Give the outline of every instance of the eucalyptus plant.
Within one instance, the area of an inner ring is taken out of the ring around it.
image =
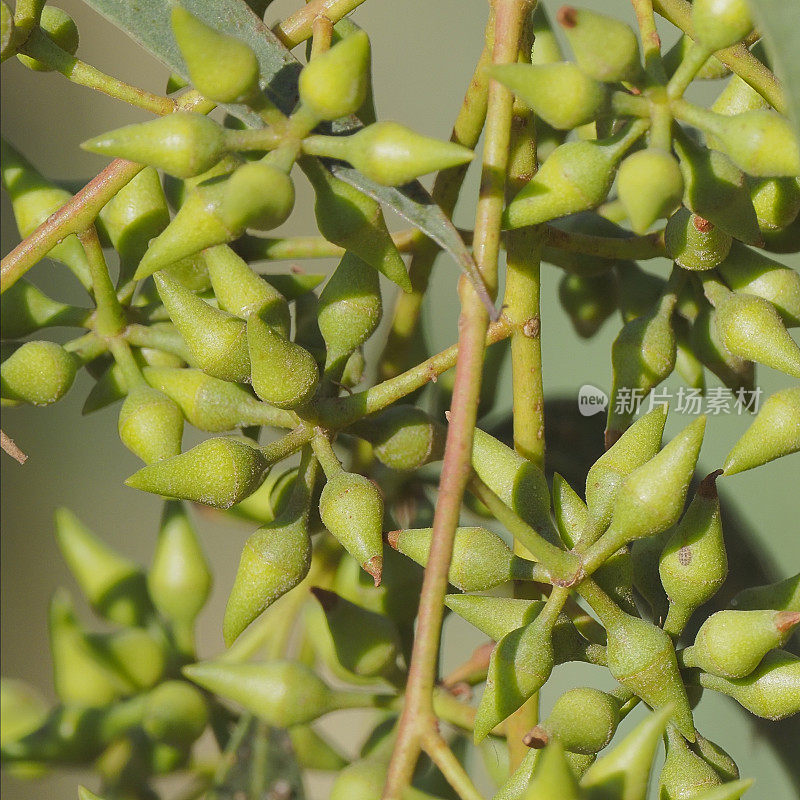
[[[53,596],[48,621],[57,705],[50,707],[22,679],[2,679],[3,767],[24,778],[58,766],[92,766],[100,794],[79,788],[82,800],[171,797],[300,798],[302,769],[334,771],[335,800],[480,799],[467,753],[492,751],[495,800],[645,799],[655,754],[663,740],[667,753],[656,791],[661,799],[733,800],[749,790],[732,757],[697,730],[694,711],[706,690],[729,695],[751,714],[776,721],[800,712],[800,658],[784,648],[800,620],[799,576],[743,591],[716,614],[703,609],[725,583],[729,565],[717,481],[800,451],[800,348],[788,330],[800,324],[800,276],[779,255],[800,250],[800,149],[795,125],[799,94],[773,74],[771,37],[797,5],[733,0],[632,0],[639,31],[619,19],[568,5],[549,13],[533,0],[492,0],[476,67],[448,142],[426,137],[396,121],[374,117],[369,35],[347,16],[363,0],[315,0],[274,23],[265,0],[86,0],[174,71],[163,96],[129,85],[79,60],[77,27],[66,13],[39,0],[20,0],[13,11],[2,1],[2,55],[107,94],[155,117],[92,137],[82,147],[110,158],[108,166],[73,197],[4,140],[1,171],[23,241],[2,260],[2,405],[50,405],[68,393],[82,368],[94,379],[85,412],[119,403],[119,440],[144,463],[125,483],[164,505],[152,562],[147,569],[113,550],[66,508],[55,515],[57,543],[83,597],[107,626],[101,633],[86,628],[67,589]],[[591,337],[617,309],[621,318],[609,361],[612,383],[603,455],[589,468],[583,489],[545,471],[540,263],[564,271],[558,297],[580,336]],[[785,373],[787,386],[769,397],[720,467],[691,489],[708,421],[701,415],[662,445],[667,407],[624,404],[625,395],[643,400],[674,372],[700,392],[710,371],[739,396],[753,388],[755,362]],[[251,526],[220,626],[224,647],[201,661],[195,643],[196,619],[210,593],[213,572],[192,522],[192,503],[217,509]],[[457,343],[436,354],[425,352],[419,326],[434,261],[440,250],[463,271],[450,285],[461,306]],[[491,400],[490,360],[510,340],[514,435],[509,443],[476,426]],[[357,758],[347,758],[311,724],[324,715],[351,708],[374,709],[375,725]],[[450,676],[439,672],[442,621],[451,611],[490,640]],[[540,714],[539,691],[564,662],[585,662],[611,674],[617,688],[572,687]],[[58,302],[24,275],[44,257],[71,271],[88,295],[84,308]],[[310,183],[319,235],[268,236],[293,214],[296,181]],[[450,219],[472,160],[482,170],[473,230],[458,231]],[[725,77],[728,83],[709,110],[685,98],[692,81]],[[280,267],[281,260],[340,259],[330,277]],[[374,362],[363,352],[385,313],[391,318],[388,337]],[[662,53],[655,12],[681,30],[678,45]],[[621,721],[640,703],[652,710],[631,730],[617,737]],[[390,234],[383,207],[408,219],[411,229]],[[182,448],[185,423],[210,435],[193,448]],[[210,765],[195,744],[210,729],[217,753]],[[46,338],[54,326],[82,330],[62,344]],[[645,268],[659,255],[674,262],[666,278]],[[161,788],[164,775],[184,776],[183,795]],[[23,451],[4,433],[3,449],[23,463]],[[436,174],[430,195],[416,179]]]

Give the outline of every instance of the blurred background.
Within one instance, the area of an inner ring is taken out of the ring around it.
[[[53,697],[46,624],[48,601],[57,586],[75,587],[58,553],[53,534],[53,511],[64,504],[113,546],[146,565],[152,556],[161,504],[156,498],[125,487],[122,481],[140,466],[120,443],[116,432],[118,405],[83,418],[80,409],[92,383],[82,372],[66,399],[49,409],[22,408],[3,411],[3,428],[30,457],[22,467],[2,455],[2,675],[23,678]],[[372,39],[375,94],[378,118],[398,120],[428,135],[447,138],[482,45],[486,11],[485,0],[406,0],[402,3],[369,1],[352,15]],[[2,134],[51,179],[88,180],[107,162],[78,148],[79,143],[93,135],[146,117],[144,113],[72,84],[58,74],[33,73],[13,59],[2,66]],[[610,390],[610,346],[620,326],[615,315],[592,341],[579,340],[558,304],[556,289],[561,271],[547,265],[543,270],[542,331],[547,399],[563,398],[560,421],[571,433],[567,446],[596,452],[601,445],[602,420],[582,421],[577,415],[577,389],[587,383]],[[720,482],[726,519],[761,549],[763,565],[777,578],[788,577],[800,564],[798,456]],[[761,727],[726,698],[707,693],[697,713],[697,727],[735,756],[743,775],[757,778],[752,796],[786,800],[798,797],[798,772],[776,756]],[[163,92],[168,71],[79,0],[60,0],[58,4],[75,18],[82,38],[78,56],[99,68],[151,91]],[[222,649],[221,618],[242,545],[253,527],[212,515],[195,515],[215,576],[215,591],[200,620],[200,655],[210,657]],[[434,352],[456,339],[456,267],[447,257],[438,258],[424,322]],[[702,475],[719,466],[733,441],[746,429],[749,419],[733,413],[710,418],[701,460]],[[6,800],[73,798],[79,775],[58,773],[27,784],[3,775],[2,794]],[[45,260],[28,276],[58,299],[85,305],[86,297],[66,270]],[[580,683],[608,687],[607,673],[582,666],[559,666],[542,693],[545,714],[560,691]],[[451,618],[446,624],[442,669],[446,672],[462,661],[482,639],[467,624]],[[366,715],[347,711],[324,721],[329,731],[349,730],[344,746],[354,754],[366,733]],[[310,191],[302,179],[297,179],[298,205],[284,232],[304,235],[314,230]],[[472,169],[455,217],[456,224],[472,227],[478,170]],[[500,421],[510,408],[510,368],[505,364],[497,381],[497,404],[491,420]],[[2,199],[2,251],[6,254],[19,240],[6,195]],[[627,0],[585,0],[582,5],[635,21]],[[762,367],[757,380],[765,396],[787,384],[787,377]],[[276,0],[267,12],[269,24],[294,10],[299,0]],[[692,89],[694,100],[711,102],[722,84],[708,83]],[[328,780],[316,776],[309,784],[309,798],[326,798]],[[788,724],[778,731],[788,748],[800,745],[797,726]],[[673,412],[666,431],[669,437],[690,420]],[[332,262],[300,264],[309,272],[331,271]],[[647,264],[646,268],[666,276],[669,264],[664,260]],[[678,37],[668,24],[660,26],[666,47]],[[390,310],[393,289],[385,283],[384,306]],[[403,228],[405,223],[386,214],[390,227]],[[200,439],[187,430],[185,448]],[[371,344],[373,354],[381,347],[380,331]],[[626,731],[639,717],[633,713],[621,729]],[[546,2],[552,17],[559,3]],[[800,260],[785,259],[796,268]]]

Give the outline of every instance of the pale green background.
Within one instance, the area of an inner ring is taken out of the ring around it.
[[[121,482],[137,468],[137,460],[121,446],[116,435],[116,407],[82,418],[79,410],[91,384],[83,374],[65,400],[53,408],[4,411],[3,427],[31,457],[23,468],[3,456],[2,577],[2,675],[26,678],[52,696],[45,613],[50,595],[59,584],[75,588],[58,554],[52,534],[52,513],[60,505],[68,505],[91,527],[129,555],[146,563],[152,553],[160,504],[155,498],[124,487]],[[373,46],[375,90],[379,116],[405,122],[424,133],[446,138],[482,42],[486,3],[481,0],[407,0],[393,3],[371,0],[353,16],[370,34]],[[14,61],[2,65],[3,134],[50,177],[89,178],[103,166],[105,160],[81,151],[77,144],[91,135],[146,116],[115,101],[74,86],[60,76],[31,73]],[[783,576],[796,572],[800,563],[798,456],[722,483],[723,502],[734,503],[744,519],[759,531],[761,542]],[[575,397],[582,383],[609,388],[609,348],[619,326],[616,317],[590,343],[577,339],[554,299],[559,271],[547,266],[544,271],[542,324],[547,393]],[[698,713],[698,727],[734,754],[745,775],[756,777],[758,784],[748,797],[790,800],[796,795],[768,749],[728,700],[708,694]],[[60,4],[76,18],[81,34],[80,56],[100,68],[159,93],[163,89],[167,71],[77,0],[65,0]],[[199,520],[203,542],[214,565],[217,587],[201,619],[200,653],[208,657],[221,649],[220,620],[242,543],[252,528],[210,518]],[[437,345],[445,346],[456,338],[455,266],[445,258],[438,260],[434,283],[435,299],[426,317]],[[729,445],[748,423],[745,418],[734,416],[711,418],[701,460],[706,471],[719,465]],[[24,784],[2,777],[5,800],[75,797],[76,774]],[[443,668],[453,667],[480,639],[464,624],[449,622]],[[599,686],[604,673],[560,667],[544,692],[545,711],[559,691],[581,679]],[[57,269],[45,262],[31,273],[58,297],[84,302],[70,280],[53,277]],[[298,207],[286,230],[307,234],[313,227],[308,192],[298,179]],[[456,222],[471,227],[477,174],[473,169]],[[4,254],[18,239],[5,195],[2,208]],[[629,4],[625,0],[584,2],[590,8],[609,10],[633,21]],[[788,379],[764,368],[758,379],[766,394],[786,384]],[[270,9],[268,21],[282,17],[298,3],[280,0]],[[501,404],[508,407],[509,379],[503,372],[500,385]],[[357,717],[332,717],[330,728],[350,727]],[[324,781],[313,782],[313,797],[325,797]],[[668,434],[688,420],[673,414]],[[671,43],[675,34],[665,26],[664,39]]]

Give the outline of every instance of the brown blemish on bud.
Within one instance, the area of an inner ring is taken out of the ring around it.
[[[547,746],[550,740],[549,735],[545,729],[538,725],[537,725],[524,735],[522,741],[528,747],[535,749],[542,749]]]
[[[399,536],[401,532],[400,530],[394,530],[387,533],[387,542],[392,548],[396,550],[398,544]]]
[[[449,686],[445,681],[445,686],[451,695],[457,698],[462,698],[469,701],[473,695],[472,688],[468,683],[461,681]]]
[[[364,570],[373,577],[375,587],[379,586],[381,582],[383,561],[382,556],[374,556],[362,565]]]
[[[558,11],[556,16],[557,21],[562,27],[569,28],[574,28],[577,24],[577,11],[574,7],[568,6],[562,6]]]
[[[318,587],[311,587],[310,591],[318,601],[326,613],[337,605],[339,598],[337,594],[328,590]]]
[[[716,484],[716,479],[725,472],[721,469],[718,469],[706,476],[700,484],[697,491],[698,496],[708,499],[716,499],[718,495]]]
[[[780,633],[784,633],[798,625],[800,622],[800,612],[783,611],[776,614],[775,621],[776,628]]]
[[[522,331],[525,336],[529,338],[537,338],[540,333],[541,323],[538,315],[529,319],[523,324]]]
[[[680,548],[678,552],[678,560],[681,566],[687,566],[691,563],[692,557],[692,552],[690,547],[685,545]]]
[[[709,221],[697,215],[693,215],[692,219],[692,223],[696,230],[701,233],[708,233],[712,231],[715,226]]]
[[[607,429],[604,434],[604,445],[606,451],[610,449],[621,437],[623,432],[613,429]]]

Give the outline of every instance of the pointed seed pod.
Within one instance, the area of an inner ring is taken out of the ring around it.
[[[716,329],[722,343],[730,353],[740,358],[764,364],[796,378],[800,378],[800,346],[792,339],[774,306],[768,301],[752,295],[733,293],[726,293],[716,303]]]
[[[14,148],[3,139],[0,143],[2,148],[1,166],[3,186],[9,194],[15,219],[21,236],[27,237],[52,214],[71,199],[70,193],[47,180]],[[87,290],[92,284],[89,266],[84,250],[76,235],[71,234],[50,250],[47,256],[67,265]]]
[[[294,726],[289,729],[288,733],[294,755],[300,768],[334,772],[339,773],[347,766],[348,761],[327,739],[317,732],[308,724]]]
[[[569,142],[558,147],[544,162],[534,177],[512,200],[504,211],[503,224],[507,229],[534,225],[558,217],[593,208],[604,201],[612,185],[616,166],[633,143],[643,132],[643,127],[636,122],[620,133],[608,139],[593,141]]]
[[[428,463],[440,460],[443,454],[445,434],[443,427],[432,419],[427,413],[415,406],[401,404],[390,407],[378,414],[366,418],[350,429],[371,443],[375,457],[386,466],[399,471],[408,472],[413,471]]]
[[[358,31],[341,40],[326,52],[319,55],[306,65],[301,72],[298,85],[301,102],[317,119],[329,121],[357,112],[365,100],[369,78],[370,45],[367,33]]]
[[[696,795],[693,795],[692,800],[739,800],[742,796],[754,783],[753,779],[748,779],[744,780],[739,780],[723,784],[717,787],[711,788]]]
[[[606,102],[607,88],[585,73],[574,63],[561,61],[557,63],[536,66],[524,64],[500,64],[489,67],[488,74],[505,85],[540,117],[552,127],[561,130],[570,130],[595,120]],[[540,44],[537,39],[536,48]]]
[[[635,540],[630,547],[632,582],[634,588],[650,607],[651,611],[650,619],[656,622],[665,618],[668,607],[668,599],[658,574],[660,557],[667,541],[672,533],[671,529],[658,534],[642,539]]]
[[[718,271],[729,288],[735,292],[754,295],[763,298],[773,304],[787,327],[800,327],[800,275],[796,270],[789,268],[761,253],[734,242],[728,256],[718,267]]]
[[[730,79],[710,108],[713,112],[731,116],[749,111],[769,109],[769,104],[758,92],[737,75],[734,74]],[[753,53],[757,52],[754,47]]]
[[[90,313],[88,309],[84,309],[62,303],[51,298],[42,292],[38,287],[24,279],[19,279],[2,294],[0,302],[0,321],[3,339],[20,339],[43,328],[53,326],[75,326],[85,324]]]
[[[696,732],[695,750],[707,763],[711,765],[720,777],[725,781],[734,781],[739,779],[739,770],[736,764],[729,754],[718,745]]]
[[[778,650],[768,653],[752,673],[742,679],[730,680],[707,673],[700,673],[700,682],[704,687],[731,696],[745,708],[757,716],[771,720],[780,720],[800,712],[800,658],[785,651]]]
[[[466,164],[473,159],[474,153],[467,148],[453,142],[446,142],[422,135],[398,123],[390,121],[381,121],[372,124],[351,135],[344,137],[308,137],[304,143],[304,151],[313,154],[339,158],[348,162],[368,178],[384,186],[400,186],[426,174]]]
[[[370,800],[379,796],[386,782],[388,767],[388,759],[376,756],[364,758],[354,761],[343,769],[336,778],[332,786],[329,800]],[[408,786],[402,793],[403,800],[440,800],[442,799],[413,786]]]
[[[626,24],[616,19],[584,9],[578,9],[568,6],[563,6],[558,10],[557,19],[576,57],[578,66],[588,75],[598,80],[611,83],[636,79],[641,70],[638,41],[632,29]]]
[[[691,750],[686,741],[675,729],[670,726],[667,729],[667,738],[666,759],[659,778],[659,797],[665,800],[687,800],[710,788],[721,785],[721,780],[717,773],[706,761]]]
[[[148,465],[180,454],[183,430],[183,416],[177,404],[163,393],[143,383],[130,390],[121,408],[118,423],[119,436],[124,445]]]
[[[717,311],[709,304],[704,304],[694,321],[690,330],[689,339],[692,349],[704,366],[718,376],[725,386],[735,391],[739,389],[753,390],[755,378],[754,363],[729,352],[722,342],[716,326]]]
[[[77,371],[77,362],[75,357],[58,344],[46,341],[29,341],[24,343],[0,364],[0,392],[4,400],[24,402],[39,406],[48,405],[61,399],[71,387]]]
[[[612,315],[617,307],[616,291],[617,285],[613,275],[609,273],[593,276],[565,273],[559,281],[558,291],[559,301],[569,317],[575,331],[581,338],[590,338],[596,334],[608,317]]]
[[[579,800],[580,792],[576,778],[566,757],[565,749],[559,741],[555,740],[545,747],[536,765],[531,783],[526,791],[522,796],[523,800]]]
[[[7,3],[3,2],[0,5],[0,59],[4,61],[12,56],[16,53],[16,34],[14,20],[14,16]]]
[[[263,278],[255,273],[245,261],[225,244],[207,249],[202,256],[207,268],[213,289],[221,309],[244,319],[253,314],[257,315],[278,335],[288,339],[290,328],[290,314],[288,304],[283,295]]]
[[[730,235],[748,244],[759,245],[762,239],[756,215],[744,175],[726,155],[720,152],[701,147],[686,135],[679,135],[673,140],[684,181],[683,204],[701,218],[708,220]]]
[[[200,691],[187,682],[179,680],[170,680],[161,684],[147,695],[142,723],[143,730],[155,741],[180,746],[190,745],[202,734],[208,723],[209,715],[207,703]]]
[[[269,465],[259,449],[233,437],[218,437],[204,441],[187,452],[142,468],[127,479],[124,484],[133,488],[169,497],[190,500],[223,509],[228,508],[253,492],[262,482]]]
[[[720,472],[710,474],[701,484],[693,501],[665,545],[658,567],[661,580],[670,602],[669,614],[664,625],[665,630],[677,636],[683,629],[694,610],[712,598],[723,584],[728,572],[728,565],[722,531],[719,500],[714,483]]]
[[[262,160],[257,162],[248,162],[237,168],[224,184],[224,192],[219,211],[220,216],[231,231],[240,231],[249,228],[266,231],[276,228],[288,219],[294,206],[295,198],[294,184],[288,174],[275,166]]]
[[[201,548],[198,537],[184,504],[178,501],[167,501],[164,506],[158,538],[152,564],[147,577],[149,593],[157,610],[166,619],[183,626],[191,625],[205,604],[211,591],[212,577],[207,559]]]
[[[4,746],[12,742],[18,741],[41,727],[48,714],[48,704],[34,687],[19,679],[4,678],[0,678],[0,746]]]
[[[724,470],[726,475],[734,474],[762,465],[780,457],[800,451],[800,388],[795,387],[783,390],[772,395],[765,401],[753,422],[725,459]]]
[[[781,647],[785,644],[800,621],[800,612],[763,610],[742,611],[736,610],[724,610],[711,615],[701,627],[692,646],[683,652],[686,665],[699,667],[708,673],[732,680],[749,676],[769,651]]]
[[[317,365],[312,355],[302,347],[279,336],[258,317],[252,314],[247,321],[246,328],[253,389],[261,399],[279,408],[296,408],[305,404],[314,396],[319,384],[319,375]]]
[[[318,314],[318,325],[327,347],[326,372],[340,373],[349,355],[372,335],[380,322],[382,314],[382,305],[378,273],[356,255],[348,251],[344,256],[323,289],[319,297]]]
[[[91,633],[86,635],[86,640],[92,652],[137,690],[149,689],[161,680],[166,669],[169,655],[167,643],[161,633],[155,633],[143,628],[133,627],[105,634]]]
[[[116,158],[122,158],[151,166],[163,170],[174,177],[185,178],[197,176],[212,168],[225,153],[225,140],[224,129],[215,121],[204,115],[192,112],[180,111],[143,123],[133,124],[107,132],[81,143],[82,149]]]
[[[373,576],[376,586],[380,584],[382,569],[382,546],[383,500],[380,491],[374,483],[362,475],[342,471],[328,479],[320,497],[319,509],[321,519],[324,525],[366,571]]]
[[[542,748],[554,739],[567,750],[583,754],[595,754],[604,749],[612,739],[619,723],[621,702],[610,694],[592,688],[582,687],[567,691],[557,699],[550,713],[544,722],[536,726],[527,736],[525,742],[528,746]]]
[[[634,262],[620,262],[615,265],[615,271],[617,275],[619,306],[623,321],[627,322],[651,312],[666,290],[667,282],[654,274],[644,271]]]
[[[800,612],[800,572],[798,574],[778,582],[772,584],[744,589],[731,599],[731,605],[738,610],[756,610],[767,609]]]
[[[145,575],[139,566],[113,551],[87,528],[67,508],[58,508],[55,515],[56,540],[63,557],[81,590],[94,610],[106,619],[127,627],[141,625],[147,621],[153,610],[147,591]]]
[[[553,476],[552,486],[553,512],[562,542],[570,549],[574,548],[579,540],[588,520],[588,508],[581,498],[561,475],[556,472]]]
[[[73,19],[64,11],[57,7],[46,5],[41,11],[39,25],[40,31],[61,50],[70,55],[74,55],[78,48],[79,42],[79,35],[77,27]],[[23,54],[18,54],[18,59],[27,67],[35,71],[47,72],[52,70],[53,68],[34,58]]]
[[[251,368],[247,344],[247,335],[245,322],[237,317],[215,308],[168,276],[160,271],[154,279],[164,305],[172,320],[180,332],[198,366],[207,373],[222,380],[241,382],[249,381]]]
[[[753,24],[748,3],[744,0],[698,0],[692,6],[692,24],[696,39],[710,51],[716,51],[732,46],[747,36],[753,28]]]
[[[669,217],[679,205],[684,193],[684,182],[678,161],[668,152],[653,147],[631,154],[622,161],[617,178],[618,197],[628,215],[633,231],[638,234],[645,234],[656,220]]]
[[[331,711],[343,708],[370,707],[372,695],[331,689],[313,672],[301,662],[274,660],[260,663],[232,663],[208,661],[189,665],[183,668],[184,675],[196,684],[221,697],[239,704],[269,724],[283,728],[309,722]]]
[[[328,170],[312,161],[302,162],[303,168],[313,185],[315,192],[315,214],[320,233],[329,241],[350,251],[398,285],[405,291],[411,291],[410,280],[402,259],[390,236],[379,203],[331,174]]]
[[[397,660],[400,650],[400,640],[395,624],[386,617],[364,609],[327,590],[314,587],[311,591],[321,606],[339,663],[349,671],[360,676],[369,677],[395,674]]]
[[[559,539],[550,515],[550,493],[544,473],[539,467],[484,431],[476,428],[473,435],[472,466],[479,478],[508,506],[547,540],[555,544]]]
[[[200,93],[216,103],[242,103],[258,89],[259,67],[255,54],[245,43],[231,36],[226,35],[209,26],[182,7],[176,5],[172,7],[171,20],[172,29],[183,57],[186,63],[191,81]]]
[[[750,181],[750,192],[760,227],[763,231],[780,230],[791,224],[797,217],[800,212],[800,187],[797,178],[765,178],[758,180]]]
[[[683,207],[670,217],[665,230],[665,245],[667,255],[685,269],[695,271],[709,270],[723,262],[731,249],[732,237],[714,224]]]

